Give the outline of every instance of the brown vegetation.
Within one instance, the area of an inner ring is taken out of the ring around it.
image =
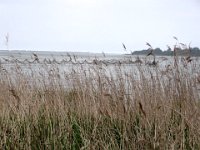
[[[62,73],[59,66],[54,64],[50,65],[44,64],[36,67],[33,65],[28,69],[16,63],[11,70],[1,65],[0,73],[0,149],[106,149],[200,149],[200,97],[199,92],[200,88],[199,75],[199,61],[195,60],[185,65],[175,56],[175,65],[171,64],[164,68],[158,66],[152,67],[141,65],[133,65],[136,69],[131,71],[123,68],[126,66],[117,64],[110,71],[106,66],[92,65],[86,66],[81,64],[79,69],[73,67],[70,71]]]

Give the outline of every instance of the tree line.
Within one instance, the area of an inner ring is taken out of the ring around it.
[[[197,47],[192,47],[194,48],[186,49],[176,49],[176,53],[181,56],[187,56],[189,52],[191,56],[200,56],[200,49]],[[174,51],[170,49],[164,50],[164,51],[159,48],[155,48],[153,51],[153,52],[155,55],[164,56],[173,56],[174,52]],[[132,52],[132,55],[147,55],[149,53],[149,49],[144,49],[146,50],[139,50]]]

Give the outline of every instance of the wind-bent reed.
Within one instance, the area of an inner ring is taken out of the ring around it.
[[[78,67],[75,65],[63,71],[58,64],[43,64],[37,67],[31,66],[25,68],[18,63],[11,69],[5,67],[0,70],[0,143],[0,149],[200,149],[200,97],[199,93],[200,85],[198,73],[199,73],[199,62],[194,60],[185,67],[178,62],[174,67],[172,64],[163,69],[158,66],[152,67],[137,64],[133,70],[128,70],[124,64],[115,64],[109,70],[109,66],[99,64],[93,65],[88,65],[82,64]],[[197,71],[193,73],[190,71]]]

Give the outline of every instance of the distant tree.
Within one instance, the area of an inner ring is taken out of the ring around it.
[[[163,52],[160,48],[156,48],[155,50],[154,48],[154,54],[155,54],[159,55],[163,53]]]
[[[153,52],[155,55],[168,56],[173,56],[173,52],[169,46],[167,50],[163,51],[159,48],[155,48],[153,51]],[[147,55],[149,53],[149,49],[145,50],[141,50],[132,52],[132,55]],[[200,49],[197,47],[193,47],[195,48],[191,48],[191,56],[200,56]],[[183,56],[189,55],[188,54],[188,49],[183,49],[177,48],[177,54]]]

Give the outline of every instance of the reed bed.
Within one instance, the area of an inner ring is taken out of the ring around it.
[[[172,63],[165,67],[153,66],[155,67],[138,64],[134,64],[134,69],[124,69],[127,64],[113,64],[111,69],[104,64],[91,64],[87,66],[79,63],[79,67],[73,66],[69,67],[67,72],[63,71],[58,64],[41,64],[37,66],[27,64],[25,67],[15,61],[10,69],[1,64],[0,71],[0,149],[106,149],[191,149],[200,149],[200,75],[200,65],[198,59],[188,63],[176,60],[176,64]],[[130,64],[129,68],[133,68]]]

